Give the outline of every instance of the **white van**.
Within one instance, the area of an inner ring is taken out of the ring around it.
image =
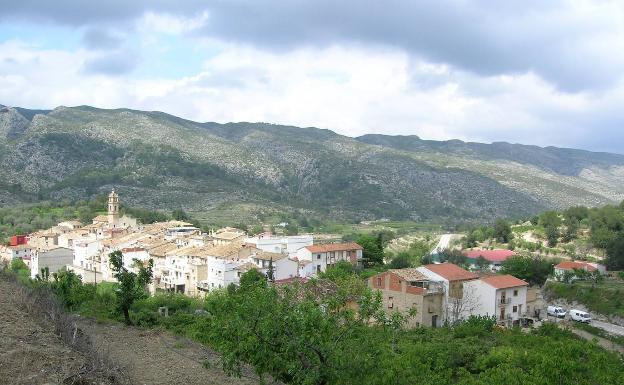
[[[570,318],[575,321],[587,323],[589,324],[591,321],[591,316],[586,312],[579,310],[574,309],[570,310]]]
[[[547,307],[547,313],[549,316],[553,316],[559,318],[564,318],[566,314],[566,310],[564,308],[557,306],[552,306],[552,305]]]

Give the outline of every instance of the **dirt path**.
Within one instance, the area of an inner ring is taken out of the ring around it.
[[[213,384],[234,385],[259,384],[253,372],[249,370],[245,372],[243,378],[236,378],[228,377],[221,369],[218,355],[202,345],[181,337],[176,337],[162,331],[136,328],[118,324],[99,324],[91,320],[83,320],[80,327],[94,339],[97,344],[108,350],[111,357],[124,366],[133,384],[186,384],[190,385],[199,384]]]
[[[0,384],[57,384],[74,374],[78,373],[86,361],[84,357],[67,346],[53,332],[39,325],[25,312],[18,308],[13,301],[14,293],[12,286],[4,281],[0,280]]]

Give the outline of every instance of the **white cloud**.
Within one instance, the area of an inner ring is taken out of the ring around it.
[[[611,136],[602,141],[593,140],[596,122],[604,122],[603,114],[617,118],[622,115],[617,108],[624,99],[624,88],[620,83],[607,92],[567,93],[560,91],[533,73],[482,77],[416,58],[398,49],[333,46],[325,48],[305,48],[282,53],[273,53],[233,44],[220,43],[220,52],[205,62],[202,71],[193,76],[176,79],[139,79],[127,76],[110,76],[86,73],[80,69],[95,55],[87,50],[70,51],[42,49],[16,41],[0,43],[0,103],[35,108],[51,108],[61,105],[88,104],[104,108],[124,107],[163,111],[198,121],[259,121],[328,128],[346,135],[355,136],[367,133],[414,134],[433,139],[505,140],[532,144],[574,146],[613,150],[624,138],[614,130],[604,132]]]

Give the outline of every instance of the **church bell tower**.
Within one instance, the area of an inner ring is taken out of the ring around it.
[[[109,227],[114,227],[117,225],[119,218],[119,196],[113,189],[108,198],[108,219]]]

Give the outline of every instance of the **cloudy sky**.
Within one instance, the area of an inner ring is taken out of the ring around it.
[[[87,1],[71,0],[0,0],[0,104],[35,108],[49,108],[85,104],[106,108],[124,107],[163,111],[198,121],[258,121],[328,128],[351,137],[367,133],[412,134],[429,139],[458,139],[489,142],[500,141],[572,147],[624,153],[624,1],[463,0],[377,1],[347,0],[236,0],[206,1],[132,0]]]

